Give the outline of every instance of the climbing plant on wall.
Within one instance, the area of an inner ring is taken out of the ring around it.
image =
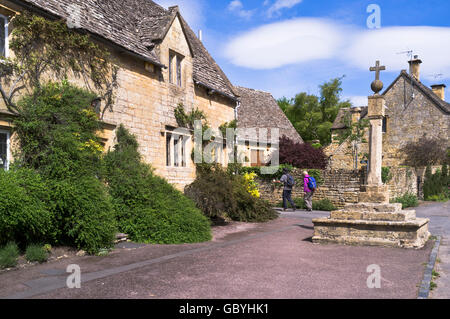
[[[67,79],[70,73],[83,80],[87,89],[106,102],[103,112],[112,105],[114,98],[114,92],[117,87],[117,68],[112,62],[109,52],[93,41],[89,35],[80,33],[71,29],[62,21],[53,21],[40,16],[36,16],[27,11],[12,17],[13,30],[11,35],[10,48],[14,54],[9,58],[3,58],[0,64],[0,93],[9,111],[16,114],[20,114],[20,107],[14,102],[16,97],[22,90],[27,89],[35,94],[39,94],[39,90],[42,86],[47,74],[59,80]]]

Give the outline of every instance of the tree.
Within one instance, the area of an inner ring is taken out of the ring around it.
[[[327,165],[327,158],[322,149],[317,149],[313,147],[307,143],[297,143],[290,139],[284,136],[280,139],[279,150],[279,154],[280,164],[288,164],[293,166],[297,168],[316,169],[325,169]]]
[[[402,152],[406,155],[406,164],[415,167],[423,167],[431,165],[437,165],[445,162],[448,158],[448,140],[441,138],[429,138],[425,135],[416,142],[411,142],[407,144],[402,148]]]
[[[342,90],[342,82],[343,76],[326,82],[320,86],[320,97],[302,92],[296,95],[295,99],[289,99],[285,97],[278,100],[279,105],[300,135],[306,141],[320,140],[322,145],[328,145],[331,141],[331,129],[334,122],[340,109],[343,108],[351,107],[350,100],[342,101],[340,97]]]

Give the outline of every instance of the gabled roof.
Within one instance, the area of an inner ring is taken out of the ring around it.
[[[442,111],[447,114],[450,114],[450,104],[443,100],[434,93],[432,89],[426,86],[409,74],[403,69],[400,74],[391,84],[384,92],[382,95],[386,95],[399,79],[403,77],[404,78],[411,83],[416,87],[428,98]]]
[[[304,141],[281,109],[276,101],[270,93],[242,87],[235,87],[236,92],[240,95],[241,104],[238,110],[238,127],[243,129],[248,128],[268,128],[268,137],[270,140],[270,128],[278,128],[280,131],[280,137],[285,136],[297,142],[304,143]]]
[[[194,64],[194,81],[198,84],[234,100],[237,98],[231,83],[183,18],[176,7],[172,7],[167,10],[150,0],[9,0],[27,8],[49,14],[57,18],[68,19],[73,16],[75,5],[81,9],[80,28],[90,33],[108,41],[130,52],[147,61],[163,67],[154,49],[154,44],[163,40],[175,18],[179,17],[193,54]]]

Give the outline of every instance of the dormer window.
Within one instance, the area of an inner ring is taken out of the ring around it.
[[[0,56],[3,57],[7,57],[9,56],[8,37],[8,18],[5,16],[0,14]]]
[[[180,87],[182,87],[182,62],[184,58],[183,56],[172,51],[169,51],[169,82],[176,85]]]

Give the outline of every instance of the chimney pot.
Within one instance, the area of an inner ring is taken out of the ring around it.
[[[199,30],[198,34],[198,38],[202,43],[203,39],[203,35],[202,30]]]
[[[419,81],[420,81],[420,66],[422,63],[423,62],[419,59],[418,55],[415,55],[413,60],[409,61],[410,69],[410,75],[412,76]]]
[[[432,85],[431,87],[434,93],[440,98],[444,101],[445,101],[445,91],[446,85],[444,84],[438,84],[436,85]]]

